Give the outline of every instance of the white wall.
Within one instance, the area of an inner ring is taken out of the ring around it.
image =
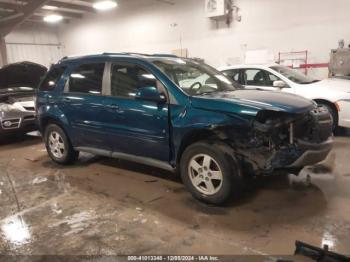
[[[339,38],[350,42],[350,32],[349,28],[350,20],[349,12],[350,8],[350,1],[346,0],[287,0],[237,0],[236,4],[241,8],[242,23],[234,22],[229,29],[222,23],[216,28],[216,24],[205,17],[203,0],[173,0],[176,4],[172,6],[144,0],[138,0],[139,6],[128,7],[123,6],[127,1],[121,2],[119,8],[113,11],[102,14],[92,15],[84,19],[62,27],[59,34],[64,47],[64,55],[93,53],[106,51],[117,52],[128,51],[132,52],[161,53],[170,53],[173,49],[180,49],[180,36],[182,40],[182,46],[189,49],[190,57],[202,57],[210,64],[214,66],[221,66],[230,61],[242,61],[246,50],[267,49],[277,57],[278,52],[309,50],[309,63],[325,63],[329,61],[329,54],[331,49],[337,47]],[[310,72],[319,76],[327,76],[327,69]],[[177,27],[171,27],[172,23],[178,23]]]
[[[38,63],[49,67],[52,63],[56,63],[63,56],[62,51],[58,37],[57,29],[54,27],[46,27],[35,25],[26,25],[21,27],[20,27],[15,30],[5,38],[7,48],[8,58],[8,63],[12,63],[22,61],[29,61]]]

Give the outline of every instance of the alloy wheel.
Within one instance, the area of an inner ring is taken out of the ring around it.
[[[221,189],[223,182],[223,175],[220,167],[218,163],[211,156],[204,154],[200,154],[195,156],[190,160],[188,168],[188,172],[190,177],[191,182],[196,189],[203,194],[208,195],[213,195],[217,193]]]
[[[65,146],[64,141],[60,134],[57,132],[51,132],[49,138],[49,145],[50,151],[54,156],[55,157],[59,159],[63,157],[65,152]]]

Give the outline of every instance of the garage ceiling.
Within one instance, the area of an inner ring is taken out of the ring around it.
[[[13,28],[22,23],[26,21],[37,23],[43,23],[43,17],[53,12],[56,14],[62,15],[66,21],[73,19],[81,19],[85,13],[94,13],[95,11],[92,7],[92,1],[74,0],[76,1],[60,0],[0,0],[0,31],[3,36],[9,33]]]
[[[24,22],[43,23],[43,17],[53,13],[61,15],[67,23],[68,22],[73,19],[81,19],[85,13],[96,13],[96,10],[92,6],[96,0],[0,0],[0,32],[1,36],[5,36],[13,30],[18,25]],[[146,2],[155,2],[172,5],[175,3],[171,0],[142,0],[143,5]],[[118,0],[124,4],[129,4],[132,2],[141,2],[140,0]]]

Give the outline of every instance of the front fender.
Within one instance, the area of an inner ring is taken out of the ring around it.
[[[228,136],[227,132],[241,130],[241,133],[250,128],[251,124],[251,119],[239,115],[222,113],[213,111],[209,111],[189,107],[191,108],[174,108],[171,110],[172,114],[171,118],[172,132],[172,137],[173,159],[174,163],[178,162],[180,156],[187,146],[195,142],[212,137],[223,140]]]

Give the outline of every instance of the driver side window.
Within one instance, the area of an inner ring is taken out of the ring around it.
[[[111,70],[111,95],[116,97],[127,98],[134,98],[139,88],[148,87],[157,87],[157,81],[155,76],[147,71],[143,68],[137,65],[131,64],[117,63],[113,63]]]

